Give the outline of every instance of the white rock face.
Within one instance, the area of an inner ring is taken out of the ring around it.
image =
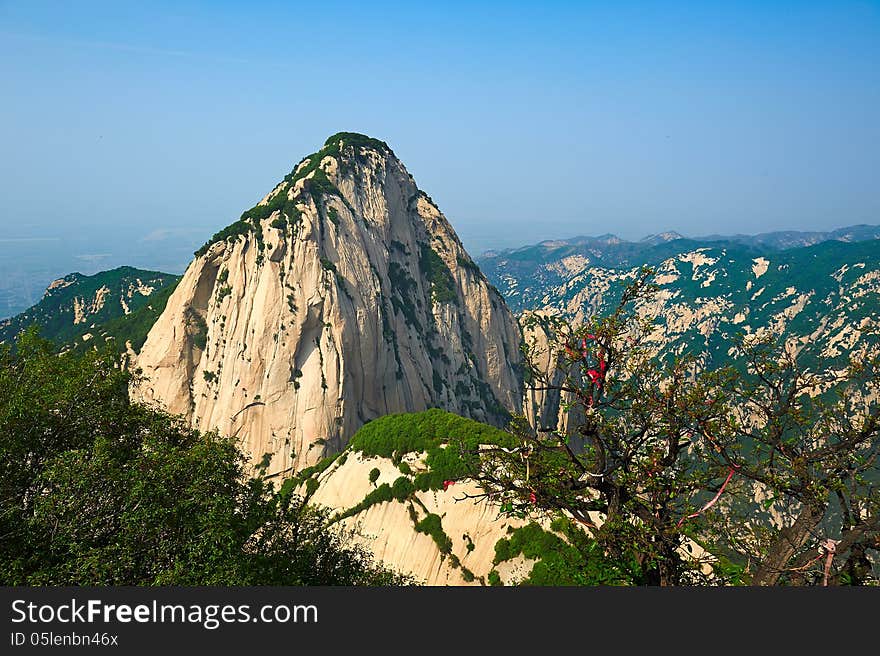
[[[416,580],[427,585],[485,585],[489,573],[494,567],[495,545],[500,539],[508,536],[508,529],[523,526],[525,521],[501,516],[498,505],[484,500],[468,499],[482,491],[472,480],[457,481],[446,491],[415,492],[414,503],[393,500],[376,504],[344,520],[343,525],[355,531],[355,538],[372,552],[377,559],[393,570],[414,576]],[[352,451],[344,463],[336,462],[319,477],[320,485],[310,501],[318,505],[343,511],[356,505],[377,486],[386,483],[390,485],[402,474],[390,460],[380,457],[367,457]],[[449,557],[442,553],[432,537],[415,529],[414,522],[423,519],[429,512],[442,518],[442,528],[452,543]],[[503,583],[508,584],[527,577],[532,567],[514,571],[507,564],[499,569]],[[381,472],[374,485],[369,482],[369,471],[374,468]],[[418,468],[418,459],[409,458],[409,462]]]
[[[561,430],[572,435],[572,440],[578,440],[577,436],[571,433],[584,420],[584,409],[574,402],[574,397],[571,393],[545,389],[541,387],[526,386],[524,390],[523,414],[528,423],[535,429]],[[523,313],[523,342],[528,346],[534,367],[548,375],[548,382],[554,385],[560,385],[564,383],[562,372],[558,368],[558,353],[554,353],[554,346],[547,331],[539,324],[531,324],[528,320],[529,314],[553,316],[553,312],[536,311],[532,313]]]
[[[234,224],[238,234],[216,241],[190,264],[163,313],[151,330],[136,363],[146,377],[131,395],[187,417],[195,427],[237,437],[256,462],[267,456],[270,474],[294,471],[315,463],[325,451],[338,451],[364,422],[387,413],[439,408],[496,425],[521,408],[519,329],[505,302],[474,265],[445,217],[416,184],[399,160],[380,142],[342,136],[303,162],[258,205],[252,225]]]

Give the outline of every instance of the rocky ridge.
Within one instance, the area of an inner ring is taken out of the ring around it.
[[[651,341],[659,357],[694,355],[707,366],[740,365],[734,345],[741,336],[776,337],[798,352],[802,364],[810,368],[833,367],[842,368],[850,357],[863,358],[880,353],[880,240],[857,241],[829,240],[810,246],[779,251],[759,250],[737,244],[698,245],[688,240],[674,240],[650,251],[658,292],[652,301],[640,304],[639,313],[656,321]],[[641,267],[627,264],[606,266],[586,260],[572,266],[573,255],[564,251],[558,261],[549,256],[539,269],[556,273],[515,275],[513,266],[500,261],[499,268],[487,267],[494,282],[513,306],[529,305],[519,313],[538,312],[566,317],[576,323],[613,312],[625,286],[633,280]],[[539,392],[529,392],[525,411],[535,423],[541,414],[551,422],[558,414],[559,402]],[[540,335],[528,334],[526,340],[540,339]]]
[[[164,305],[165,295],[177,280],[175,275],[126,267],[120,267],[88,276],[75,272],[54,281],[49,285],[40,301],[25,312],[0,322],[0,342],[11,342],[18,333],[34,324],[38,326],[41,335],[65,349],[90,347],[115,338],[123,350],[126,342],[133,343],[135,348],[139,347],[149,328]]]

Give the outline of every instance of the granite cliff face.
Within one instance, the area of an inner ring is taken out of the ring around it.
[[[521,407],[518,327],[506,304],[465,251],[447,220],[385,143],[349,132],[332,136],[320,151],[304,159],[261,202],[199,250],[148,336],[137,361],[146,379],[131,391],[134,397],[186,416],[195,427],[237,437],[257,462],[267,454],[269,472],[282,474],[314,464],[326,452],[337,452],[362,424],[384,414],[438,407],[498,426]]]
[[[363,502],[377,491],[401,479],[401,472],[390,459],[346,450],[328,469],[315,477],[319,487],[311,498],[312,503],[335,509],[339,516],[351,512],[341,523],[388,568],[411,575],[419,582],[428,585],[487,585],[491,571],[495,570],[504,584],[512,584],[528,577],[534,561],[521,556],[502,563],[495,563],[495,545],[512,531],[524,525],[524,521],[501,516],[498,505],[489,501],[465,499],[466,495],[479,495],[482,489],[472,480],[458,481],[447,490],[413,490],[407,499],[391,499],[372,504]],[[411,454],[404,461],[415,470],[424,466],[422,454]],[[379,471],[378,479],[370,483],[370,471]],[[435,524],[427,531],[428,518],[433,516]]]

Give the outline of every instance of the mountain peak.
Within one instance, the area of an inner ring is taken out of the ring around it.
[[[666,231],[660,233],[649,235],[640,240],[644,244],[656,245],[684,238],[680,233],[673,231]]]
[[[278,216],[279,223],[296,222],[302,211],[301,204],[309,196],[316,198],[323,194],[340,195],[339,174],[346,171],[350,173],[363,165],[373,170],[381,160],[399,169],[412,181],[410,176],[385,142],[362,134],[351,132],[340,132],[328,137],[321,149],[302,158],[274,189],[251,208],[242,213],[239,219],[213,235],[194,255],[200,256],[205,255],[211,246],[220,241],[229,241],[255,231],[261,233],[260,222],[274,215]],[[364,150],[374,152],[379,158],[367,156]]]
[[[188,418],[195,426],[239,437],[256,460],[271,453],[270,474],[316,465],[323,454],[340,449],[363,423],[384,414],[438,407],[484,422],[503,425],[520,406],[518,328],[506,304],[465,251],[450,223],[383,142],[357,133],[337,133],[319,151],[302,159],[264,198],[201,247],[137,358],[149,382],[137,394]]]
[[[381,152],[385,151],[392,152],[386,142],[368,136],[363,134],[352,132],[338,132],[327,138],[324,143],[324,147],[332,147],[341,148],[345,146],[351,146],[357,148],[361,147],[368,148]]]
[[[117,345],[122,346],[130,340],[136,349],[142,344],[149,326],[162,308],[154,302],[159,291],[167,288],[178,279],[175,275],[124,266],[90,275],[74,272],[50,282],[40,301],[22,313],[0,323],[0,342],[10,342],[23,330],[36,323],[42,335],[65,349],[91,346],[98,342],[103,343],[109,337],[117,337]],[[125,316],[137,317],[139,321],[125,326],[118,321]]]

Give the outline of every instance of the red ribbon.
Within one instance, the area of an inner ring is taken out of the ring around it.
[[[598,369],[587,369],[586,374],[590,382],[600,389],[604,381],[605,373],[608,366],[601,348],[600,348],[597,354],[598,364]],[[598,338],[593,334],[587,334],[581,341],[580,348],[583,350],[578,355],[574,349],[577,348],[576,342],[570,345],[565,345],[565,350],[568,356],[573,360],[581,359],[586,363],[589,357],[589,352],[587,340],[595,340]],[[595,400],[592,392],[587,402],[588,407],[592,407]]]
[[[676,527],[680,527],[683,522],[687,520],[698,516],[711,507],[717,502],[736,470],[732,467],[729,472],[727,477],[715,497],[705,505],[698,511],[680,519]]]

